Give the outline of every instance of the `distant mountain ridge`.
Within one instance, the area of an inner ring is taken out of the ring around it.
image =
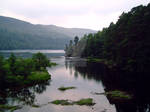
[[[70,40],[77,35],[77,36],[81,37],[85,34],[94,33],[96,33],[96,31],[88,29],[76,28],[68,28],[60,27],[53,25],[49,25],[31,24],[31,23],[16,19],[8,17],[0,16],[0,50],[11,49],[64,49],[65,44]]]
[[[94,30],[82,28],[66,28],[54,25],[42,25],[38,24],[38,26],[45,27],[46,29],[46,26],[49,30],[58,32],[58,31],[62,33],[71,37],[76,37],[74,36],[82,37],[85,35],[83,34],[96,33],[96,31]]]

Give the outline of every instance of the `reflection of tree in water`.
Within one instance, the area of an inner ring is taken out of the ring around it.
[[[100,82],[101,78],[101,75],[104,74],[105,70],[104,72],[105,68],[104,70],[105,67],[103,65],[97,64],[95,68],[95,64],[91,63],[86,63],[85,61],[81,62],[83,61],[66,61],[66,65],[65,63],[66,67],[67,65],[66,69],[68,66],[70,71],[74,71],[74,77],[77,78],[78,78],[79,75],[85,79],[92,80],[96,80],[94,81]],[[72,74],[72,72],[69,73]]]
[[[142,74],[142,75],[138,73],[128,73],[116,71],[107,71],[107,74],[103,75],[102,80],[102,81],[106,88],[105,89],[106,91],[113,90],[121,90],[126,91],[133,94],[134,95],[134,99],[131,101],[122,103],[118,103],[111,101],[112,100],[108,98],[108,99],[111,104],[115,104],[117,111],[118,112],[150,112],[150,99],[149,94],[150,96],[150,90],[146,87],[150,84],[149,80],[150,78],[143,78],[147,75],[143,73]]]
[[[106,68],[100,64],[94,65],[96,64],[91,63],[87,63],[87,66],[85,67],[75,66],[75,71],[78,71],[83,78],[90,80],[95,80],[96,82],[100,82],[101,80],[101,76],[104,74],[105,70],[104,68]]]
[[[35,86],[32,87],[33,91],[40,94],[44,92],[46,90],[46,86],[49,85],[49,82],[46,82],[42,84],[39,84]]]
[[[148,74],[142,73],[143,74],[137,73],[128,73],[116,71],[111,71],[104,66],[104,65],[96,63],[86,63],[86,66],[79,66],[82,65],[81,62],[68,62],[67,64],[69,68],[70,69],[74,69],[74,76],[77,77],[77,73],[85,79],[92,80],[90,79],[97,81],[97,82],[102,81],[102,82],[105,87],[105,91],[116,90],[121,90],[125,91],[130,92],[133,94],[134,94],[135,98],[133,101],[121,103],[122,102],[115,103],[117,102],[110,101],[112,100],[108,98],[108,99],[111,104],[115,104],[117,112],[150,112],[150,96],[149,98],[150,92],[149,87],[150,83],[149,78],[150,80],[150,76]]]
[[[149,112],[150,107],[148,106],[150,105],[145,103],[141,104],[143,103],[137,104],[135,101],[134,103],[130,104],[132,103],[117,104],[115,104],[115,105],[117,112]]]
[[[68,61],[65,61],[65,66],[67,70],[68,68]]]
[[[31,87],[25,88],[23,88],[19,90],[10,90],[6,89],[1,92],[0,93],[1,93],[0,98],[0,104],[10,104],[11,102],[11,105],[16,104],[16,103],[20,105],[21,104],[29,105],[33,105],[35,101],[35,94],[37,93],[41,94],[42,93],[46,90],[46,86],[49,85],[49,81],[47,81],[47,82],[39,84],[36,85]]]
[[[75,70],[74,72],[74,76],[77,80],[78,76],[78,71]]]
[[[108,99],[111,104],[115,104],[117,111],[118,112],[150,112],[150,99],[149,94],[150,96],[150,91],[148,85],[150,85],[150,80],[149,82],[150,77],[148,76],[147,78],[147,74],[142,73],[130,73],[115,71],[107,71],[107,74],[103,75],[102,80],[102,81],[106,88],[105,89],[106,91],[113,90],[117,90],[115,89],[126,91],[133,94],[134,95],[134,99],[131,101],[122,103],[118,103],[111,101],[112,100],[108,98]]]

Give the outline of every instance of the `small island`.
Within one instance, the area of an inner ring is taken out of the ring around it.
[[[55,100],[49,103],[51,103],[57,105],[67,106],[68,105],[78,105],[83,106],[84,105],[88,106],[92,106],[96,104],[94,103],[92,98],[84,98],[86,99],[81,99],[77,101],[65,100]]]
[[[47,81],[51,78],[51,75],[47,72],[46,67],[51,67],[52,65],[56,65],[56,64],[51,62],[44,54],[40,53],[35,53],[37,54],[33,54],[32,58],[24,58],[16,57],[13,53],[8,59],[4,59],[1,55],[0,58],[0,85],[3,85],[3,87],[8,88],[20,88],[35,85],[33,84],[41,83]]]
[[[65,91],[70,89],[74,89],[77,88],[73,86],[67,87],[63,87],[63,86],[59,88],[58,89],[58,90],[63,91]]]

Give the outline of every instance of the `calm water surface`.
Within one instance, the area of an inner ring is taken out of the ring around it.
[[[97,95],[91,94],[95,92],[102,93],[107,90],[116,87],[114,88],[118,88],[122,83],[126,85],[127,84],[126,80],[121,80],[122,78],[116,76],[118,75],[106,75],[105,67],[103,65],[86,63],[85,59],[73,58],[65,59],[64,55],[64,51],[53,51],[43,50],[39,52],[42,52],[48,56],[52,61],[57,63],[58,65],[54,67],[50,68],[47,68],[48,72],[52,75],[51,80],[41,84],[38,84],[34,86],[27,88],[22,89],[18,91],[14,91],[7,89],[3,88],[0,93],[0,103],[3,104],[16,105],[20,105],[22,108],[14,112],[150,112],[149,94],[147,90],[146,95],[144,94],[141,98],[141,93],[137,101],[131,103],[114,103],[109,100],[105,95]],[[66,99],[75,101],[83,98],[93,98],[93,99],[96,104],[93,106],[80,106],[76,105],[70,106],[63,106],[51,104],[50,102],[54,100],[62,99]],[[27,57],[31,57],[32,54],[40,51],[35,50],[31,50],[21,51],[21,52],[17,50],[18,51],[13,51],[14,54],[18,56]],[[75,89],[69,90],[62,92],[57,89],[62,86],[74,86],[77,88]],[[137,87],[138,91],[144,92],[145,91],[143,82],[139,81],[138,86],[137,84],[132,87]],[[4,52],[0,52],[6,57],[10,55],[11,51],[2,51]],[[33,107],[33,105],[38,105],[41,107]],[[141,91],[141,87],[144,90],[142,91]],[[29,54],[31,55],[26,55]],[[139,92],[134,92],[137,93]],[[142,100],[145,99],[147,100]],[[120,72],[119,75],[120,76]]]
[[[66,60],[66,62],[64,57],[61,57],[57,58],[52,58],[51,60],[58,63],[59,65],[55,67],[52,68],[48,68],[48,72],[52,75],[52,80],[50,81],[50,85],[47,86],[45,91],[40,94],[39,93],[35,93],[35,99],[34,103],[42,106],[39,108],[34,108],[30,106],[26,106],[26,105],[20,110],[15,111],[17,112],[100,112],[105,111],[112,112],[116,112],[115,107],[115,106],[110,104],[106,97],[104,95],[96,96],[98,95],[93,95],[92,92],[104,92],[104,88],[101,81],[96,81],[95,79],[89,78],[85,76],[81,75],[82,74],[75,70],[74,66],[74,62],[70,62],[70,60]],[[50,102],[57,99],[61,99],[78,100],[82,98],[89,98],[89,97],[94,99],[95,105],[91,107],[87,106],[79,106],[75,105],[71,106],[61,106],[48,103]],[[57,89],[61,86],[74,86],[78,88],[71,90],[70,90],[63,92],[62,92]],[[85,67],[86,64],[87,63],[79,61],[80,65],[78,66]]]
[[[40,51],[40,52],[44,53],[51,58],[52,61],[58,63],[58,65],[54,67],[50,68],[47,68],[52,77],[50,78],[52,79],[47,82],[31,87],[22,89],[22,90],[15,92],[17,91],[13,91],[5,90],[4,92],[1,96],[1,102],[12,105],[21,105],[22,107],[21,109],[14,111],[17,112],[102,112],[106,111],[111,112],[116,112],[115,106],[110,104],[105,95],[95,95],[91,93],[96,92],[104,92],[104,87],[101,81],[95,77],[89,77],[87,73],[83,71],[86,70],[87,63],[83,60],[73,59],[65,59],[64,55],[64,51],[60,51],[36,50],[15,50],[11,51],[7,50],[9,51],[1,51],[1,52],[5,57],[10,56],[11,52],[18,56],[26,57],[30,57],[31,54],[35,53]],[[75,101],[83,98],[93,98],[95,103],[97,103],[93,106],[79,106],[75,105],[71,106],[65,106],[55,105],[48,102],[50,102],[54,100],[61,99],[66,99]],[[57,89],[62,86],[74,86],[77,88],[63,92]],[[40,107],[36,108],[32,106],[33,104],[40,105]],[[76,69],[78,69],[78,67],[82,69],[81,71]]]
[[[11,54],[12,53],[16,55],[18,57],[22,57],[27,58],[32,57],[32,54],[40,52],[43,53],[48,57],[49,57],[64,56],[64,52],[65,54],[64,50],[0,50],[0,55],[1,53],[4,57],[8,58]]]

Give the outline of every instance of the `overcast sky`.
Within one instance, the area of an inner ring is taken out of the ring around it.
[[[53,24],[59,26],[67,27],[72,28],[70,27],[84,28],[88,28],[97,30],[101,30],[103,27],[107,27],[110,23],[111,22],[116,22],[119,16],[123,11],[126,12],[130,10],[134,7],[143,4],[143,5],[147,5],[150,1],[148,0],[1,0],[0,3],[0,15],[12,17],[30,22],[34,24]]]

